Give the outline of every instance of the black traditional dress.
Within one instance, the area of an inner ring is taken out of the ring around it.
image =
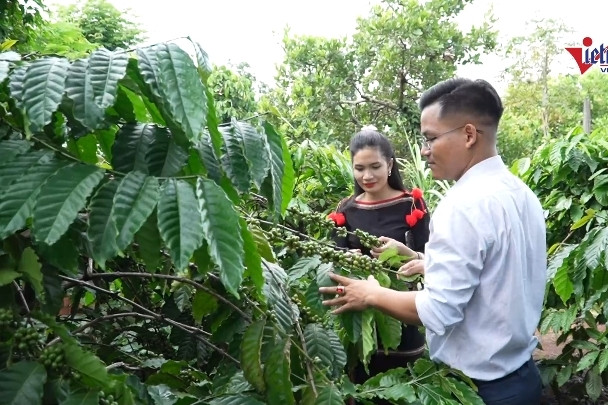
[[[336,211],[343,213],[346,221],[344,225],[349,232],[359,229],[377,237],[384,236],[397,240],[417,252],[423,252],[429,236],[429,215],[426,211],[426,205],[422,198],[414,199],[410,191],[404,191],[401,195],[385,200],[373,202],[357,201],[357,197],[352,197],[342,200]],[[421,356],[424,350],[425,338],[414,325],[402,325],[402,341],[396,350],[390,350],[387,355],[381,347],[371,358],[369,366],[370,375],[366,374],[362,364],[357,365],[352,376],[355,383],[362,383],[370,377],[397,367],[405,367],[408,362],[412,362]],[[360,249],[363,254],[370,255],[370,250],[362,245],[358,237],[350,233],[345,237],[336,237],[336,245],[351,249]],[[411,226],[406,222],[406,215],[411,215],[416,208],[424,212],[424,216],[416,221],[415,225]]]

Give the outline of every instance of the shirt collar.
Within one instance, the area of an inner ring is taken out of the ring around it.
[[[480,176],[486,176],[491,173],[494,173],[500,171],[505,170],[506,166],[499,155],[497,155],[486,159],[476,164],[467,170],[455,184],[452,188],[460,187],[465,184],[472,181]]]

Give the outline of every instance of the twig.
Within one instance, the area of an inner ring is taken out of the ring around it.
[[[305,360],[309,381],[311,387],[313,391],[315,399],[318,395],[314,379],[314,376],[312,368],[313,364],[309,356],[305,355]],[[295,324],[297,333],[304,352],[307,353],[306,343],[303,334],[300,323],[296,319]],[[295,343],[294,346],[298,346]]]
[[[155,319],[176,327],[191,334],[204,344],[212,348],[235,363],[240,366],[240,362],[232,356],[203,337],[203,336],[211,337],[210,333],[196,327],[184,324],[156,313],[116,293],[87,282],[77,279],[61,275],[59,275],[60,278],[66,281],[107,294],[136,308]]]
[[[155,320],[155,317],[137,312],[123,312],[121,313],[109,314],[96,318],[89,322],[73,330],[72,333],[73,334],[79,333],[96,324],[102,322],[109,320],[126,317],[137,317],[151,320]]]
[[[94,273],[88,276],[90,279],[101,278],[112,278],[129,277],[152,278],[164,279],[182,282],[182,283],[191,285],[197,289],[204,291],[218,299],[218,300],[231,307],[234,311],[238,312],[241,316],[249,322],[251,322],[251,318],[233,303],[221,295],[209,288],[195,281],[189,279],[176,276],[161,274],[137,272],[112,272],[110,273]]]
[[[26,299],[23,293],[23,291],[20,285],[15,281],[13,281],[13,284],[15,288],[16,288],[21,300],[24,307],[28,315],[29,316],[31,312]]]
[[[132,371],[138,371],[142,369],[139,367],[135,367],[123,362],[117,362],[109,365],[106,368],[108,371],[115,368],[123,368]]]

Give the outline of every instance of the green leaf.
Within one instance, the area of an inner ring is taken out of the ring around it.
[[[249,164],[249,171],[251,175],[251,179],[258,189],[261,189],[262,181],[265,179],[269,169],[269,151],[266,146],[265,137],[260,133],[249,123],[233,121],[232,124],[236,132],[240,133],[239,137],[243,140],[243,142],[245,157]]]
[[[333,270],[333,263],[323,263],[318,265],[316,275],[316,282],[319,287],[327,287],[334,286],[337,284],[329,277],[329,273]]]
[[[121,182],[114,198],[114,215],[118,233],[117,242],[118,249],[122,251],[131,243],[136,233],[143,225],[154,210],[159,199],[159,185],[158,180],[154,177],[149,177],[142,173],[135,171],[127,174]]]
[[[70,137],[67,141],[67,146],[70,153],[74,156],[79,159],[83,162],[95,165],[99,160],[97,155],[98,149],[97,138],[94,134],[90,134],[75,140]]]
[[[335,385],[331,384],[326,386],[319,387],[318,392],[318,396],[315,402],[315,405],[344,405],[344,400],[340,391]]]
[[[31,247],[26,247],[23,252],[19,264],[18,271],[25,276],[25,278],[32,286],[38,297],[43,296],[43,289],[42,282],[43,276],[41,270],[41,265],[38,260],[38,257],[35,252]]]
[[[14,140],[11,139],[0,142],[0,169],[3,176],[0,177],[1,184],[9,185],[10,181],[6,182],[4,179],[4,175],[6,170],[10,170],[12,164],[11,160],[18,156],[23,154],[29,150],[31,146],[30,142],[25,140]],[[29,154],[24,156],[29,156]]]
[[[233,126],[220,128],[224,141],[224,154],[221,159],[222,165],[228,177],[239,192],[244,193],[248,191],[251,179],[247,160],[245,156],[243,141],[240,133]]]
[[[569,267],[567,266],[561,266],[556,272],[553,280],[553,284],[556,292],[560,297],[565,304],[574,291],[574,287],[569,277],[568,273]]]
[[[48,57],[33,61],[27,70],[24,79],[23,104],[29,120],[31,131],[35,133],[41,131],[45,125],[51,122],[52,115],[56,110],[62,98],[68,70],[69,63],[66,59],[60,58]]]
[[[115,141],[112,147],[112,165],[115,170],[122,172],[128,172],[137,170],[148,174],[148,163],[147,154],[150,146],[156,137],[166,137],[170,136],[168,130],[153,124],[130,123],[122,126],[116,135]]]
[[[196,150],[201,161],[207,172],[208,177],[212,179],[217,182],[219,182],[222,176],[221,168],[220,163],[215,152],[214,152],[209,133],[208,131],[204,131],[203,134],[202,139],[194,145],[195,150]]]
[[[90,79],[93,90],[95,103],[103,110],[113,105],[116,98],[118,87],[118,82],[125,76],[128,60],[128,54],[122,51],[116,52],[110,51],[104,48],[100,48],[92,53],[89,58],[89,67]]]
[[[599,351],[591,351],[586,354],[581,358],[576,367],[575,372],[577,372],[588,369],[589,368],[594,364],[598,357],[600,353]]]
[[[471,387],[463,382],[452,378],[446,378],[444,381],[446,382],[450,390],[462,404],[479,405],[484,405],[483,401]]]
[[[201,290],[197,290],[193,298],[192,305],[192,315],[196,323],[200,324],[203,317],[212,313],[216,311],[218,307],[218,302],[216,298],[210,294],[205,291]]]
[[[84,59],[80,59],[73,62],[69,68],[65,89],[67,97],[72,100],[74,108],[73,113],[75,119],[88,129],[99,129],[104,120],[105,110],[99,107],[95,101],[95,95],[88,66],[88,60]]]
[[[263,230],[258,226],[250,226],[250,231],[255,241],[257,248],[258,252],[263,259],[270,262],[276,262],[276,258],[273,251],[272,247],[267,239],[264,234]]]
[[[263,271],[261,263],[262,259],[259,253],[254,237],[248,228],[247,222],[242,217],[239,220],[244,250],[244,260],[245,268],[244,277],[248,277],[254,285],[258,293],[258,298],[264,302],[265,298],[262,293],[264,282]]]
[[[65,295],[65,292],[62,285],[62,279],[58,277],[56,268],[47,265],[42,268],[43,278],[43,285],[44,293],[42,303],[42,310],[50,314],[58,314],[62,306]]]
[[[240,361],[244,376],[255,388],[258,392],[263,393],[266,389],[265,383],[263,378],[264,372],[261,359],[262,340],[265,324],[265,320],[259,320],[249,325],[243,336],[241,343],[241,354]]]
[[[301,278],[306,275],[313,270],[317,270],[321,263],[320,257],[317,255],[309,257],[303,257],[298,260],[288,271],[289,279],[293,281]],[[317,272],[318,277],[320,275],[323,283],[326,283],[328,276],[328,272],[332,269],[328,266],[324,266],[321,270],[321,274]]]
[[[195,50],[196,58],[199,72],[204,82],[212,72],[212,67],[207,53],[201,46],[198,42],[194,41],[189,37],[188,38],[192,44]]]
[[[99,188],[96,194],[92,197],[90,205],[89,225],[87,235],[90,242],[91,256],[104,270],[106,261],[115,257],[119,251],[117,244],[117,234],[118,234],[113,207],[113,203],[118,187],[118,181],[114,180],[110,180]]]
[[[161,237],[170,250],[172,260],[179,271],[187,267],[194,251],[202,244],[203,233],[208,231],[202,220],[198,201],[191,185],[183,180],[169,179],[164,185],[158,206],[158,227]]]
[[[219,156],[221,153],[223,142],[222,134],[220,132],[218,128],[219,124],[215,107],[214,102],[214,95],[212,91],[208,88],[206,88],[207,101],[208,105],[207,122],[207,132],[209,133],[210,141],[211,145],[216,156]]]
[[[47,376],[44,366],[36,362],[31,362],[24,361],[13,364],[0,372],[0,403],[4,405],[34,405],[42,403],[43,389]]]
[[[289,333],[294,323],[294,320],[298,318],[297,310],[297,306],[293,305],[286,291],[286,282],[287,276],[285,272],[282,268],[275,264],[264,261],[263,264],[265,285],[264,294],[271,309],[275,311],[278,325],[284,333]]]
[[[594,269],[601,264],[600,263],[602,256],[608,249],[608,228],[604,227],[604,228],[593,234],[592,240],[588,245],[584,251],[584,257],[586,265],[590,269]]]
[[[339,315],[340,322],[345,330],[349,340],[352,343],[357,343],[361,339],[362,327],[362,312],[348,312]]]
[[[28,170],[37,165],[48,164],[54,156],[51,152],[35,151],[19,155],[14,158],[7,156],[0,149],[0,157],[3,159],[2,162],[7,162],[4,166],[0,166],[0,186],[2,191],[0,195],[11,185],[28,172]],[[1,145],[9,143],[9,140],[0,144]]]
[[[396,349],[401,342],[402,330],[402,324],[399,320],[376,310],[374,316],[379,337],[383,347],[386,351],[390,349]]]
[[[599,373],[603,373],[606,369],[608,366],[608,350],[604,350],[600,353],[598,361]]]
[[[90,386],[106,389],[111,387],[112,381],[109,376],[104,365],[99,358],[92,353],[84,350],[81,347],[74,344],[65,345],[64,354],[67,365],[77,371],[81,376],[82,382]]]
[[[87,391],[83,391],[70,393],[68,397],[64,400],[59,403],[59,405],[99,405],[99,391],[95,390],[89,390]]]
[[[268,176],[265,181],[267,186],[262,188],[262,193],[267,197],[277,216],[283,214],[292,196],[294,181],[294,173],[289,152],[284,140],[274,129],[269,123],[265,122],[264,128],[267,138],[267,144],[269,149],[270,161],[270,168]]]
[[[602,393],[602,378],[598,370],[597,365],[587,373],[585,380],[585,385],[586,391],[590,398],[593,402],[597,401]]]
[[[290,377],[291,372],[290,363],[290,339],[286,338],[284,339],[279,339],[272,348],[264,365],[264,379],[267,388],[266,393],[266,400],[268,405],[295,405],[295,400],[292,390],[292,383]]]
[[[347,363],[347,356],[343,346],[337,334],[333,330],[325,329],[327,334],[331,349],[332,349],[334,361],[333,362],[333,376],[337,378],[339,376],[344,372],[344,368]]]
[[[362,318],[361,339],[362,343],[361,350],[361,355],[360,357],[367,370],[367,365],[368,365],[372,355],[376,351],[377,347],[377,342],[374,318],[374,313],[375,311],[371,309],[367,309],[362,312]]]
[[[24,81],[25,75],[27,71],[28,66],[29,65],[25,64],[13,70],[9,77],[9,85],[11,97],[14,99],[16,105],[19,109],[23,108],[23,93]]]
[[[209,402],[209,405],[266,405],[266,403],[262,402],[251,396],[244,394],[233,394],[215,398]],[[203,405],[203,403],[200,404]]]
[[[561,369],[557,375],[556,380],[557,384],[561,387],[563,385],[568,381],[569,381],[572,375],[572,365],[570,364]]]
[[[86,200],[94,187],[102,180],[104,171],[94,166],[75,163],[61,168],[52,176],[46,182],[40,189],[39,195],[35,202],[33,213],[33,228],[36,239],[50,245],[54,244],[67,230],[69,226],[75,219],[81,209],[85,206]]]
[[[326,330],[321,327],[321,325],[315,324],[307,324],[303,332],[304,338],[306,345],[306,351],[309,357],[313,358],[318,357],[320,360],[320,367],[332,369],[333,367],[334,357],[330,339]]]
[[[211,180],[199,178],[197,182],[197,194],[200,205],[202,224],[204,238],[208,245],[210,256],[220,269],[220,278],[226,290],[238,298],[238,289],[242,281],[244,268],[243,264],[244,254],[244,248],[240,228],[239,217],[232,203],[221,188]]]
[[[146,155],[146,161],[149,174],[164,177],[170,177],[176,175],[185,164],[188,156],[187,151],[176,143],[174,139],[167,132],[167,136],[155,136],[150,145]]]
[[[56,174],[60,169],[66,165],[63,161],[51,160],[50,162],[38,165],[34,165],[25,171],[18,181],[9,186],[4,194],[0,195],[0,239],[1,239],[25,227],[27,219],[31,216],[34,204],[38,197],[41,187],[48,179]]]
[[[165,99],[173,119],[178,123],[188,139],[192,142],[197,142],[200,138],[206,123],[207,107],[207,98],[204,86],[199,77],[195,66],[190,56],[175,44],[168,44],[158,49],[159,74],[159,87],[160,93]]]
[[[159,385],[151,385],[147,386],[147,391],[150,396],[154,402],[154,404],[161,405],[172,405],[177,402],[178,398],[171,390],[167,385],[161,384]]]
[[[9,284],[13,282],[13,281],[21,276],[21,273],[19,273],[14,270],[4,268],[0,268],[0,286],[4,286]]]
[[[146,267],[148,272],[154,273],[160,262],[161,256],[161,248],[162,242],[157,223],[158,223],[156,211],[153,211],[152,213],[144,223],[135,236],[135,240],[138,245],[138,252]]]

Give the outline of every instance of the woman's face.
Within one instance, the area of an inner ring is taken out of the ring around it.
[[[388,163],[386,158],[381,154],[378,148],[371,147],[367,147],[360,150],[353,155],[353,172],[355,180],[364,191],[370,193],[376,193],[382,191],[389,186],[387,182],[389,173],[393,164],[391,159]]]

